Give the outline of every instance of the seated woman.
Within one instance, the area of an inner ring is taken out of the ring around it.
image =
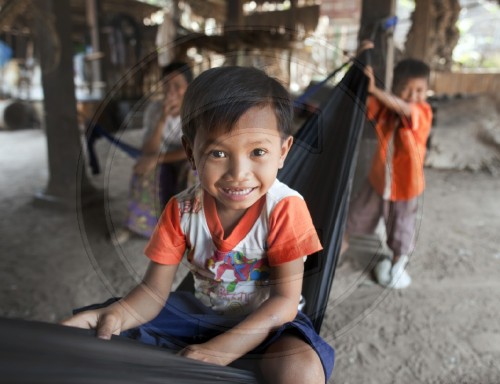
[[[186,187],[188,182],[189,168],[181,140],[182,135],[180,117],[180,110],[185,92],[193,77],[189,66],[183,62],[173,62],[162,69],[163,95],[161,99],[152,100],[145,110],[144,121],[145,133],[142,148],[142,155],[135,164],[130,184],[128,215],[125,227],[117,230],[112,239],[114,245],[120,245],[126,242],[133,233],[149,238],[165,205],[172,196]]]

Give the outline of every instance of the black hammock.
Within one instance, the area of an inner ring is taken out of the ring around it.
[[[305,304],[304,312],[308,315],[319,333],[327,305],[341,244],[357,157],[357,151],[365,120],[368,78],[363,73],[364,64],[369,58],[369,53],[365,50],[353,63],[341,81],[331,90],[318,110],[309,117],[295,136],[295,142],[278,177],[283,182],[300,193],[306,201],[324,249],[317,255],[309,257],[306,262],[303,289]]]
[[[367,51],[355,60],[341,81],[329,93],[322,104],[306,121],[296,134],[295,143],[279,176],[281,180],[301,193],[306,200],[324,248],[319,254],[309,257],[306,263],[303,292],[306,302],[305,311],[312,320],[316,330],[320,330],[333,280],[347,211],[358,148],[365,117],[365,103],[367,95],[367,80],[361,69],[368,58]],[[9,383],[162,383],[166,382],[185,383],[253,383],[258,382],[253,372],[229,367],[216,366],[184,358],[168,353],[163,349],[116,337],[109,341],[103,341],[91,336],[91,331],[40,322],[0,318],[0,376]]]

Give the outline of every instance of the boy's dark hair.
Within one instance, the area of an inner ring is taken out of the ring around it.
[[[188,84],[192,82],[193,76],[191,69],[187,63],[180,61],[174,61],[165,66],[161,70],[161,78],[164,82],[168,76],[174,72],[177,72],[183,75],[186,80]]]
[[[422,61],[415,59],[408,58],[403,60],[399,61],[395,67],[393,73],[393,84],[392,88],[395,90],[403,86],[409,79],[414,78],[425,78],[428,82],[430,74],[430,68],[427,64]]]
[[[288,137],[291,133],[293,113],[291,97],[287,90],[275,79],[257,68],[230,66],[213,68],[201,73],[189,86],[184,96],[184,102],[181,109],[182,129],[183,133],[190,142],[194,143],[197,130],[202,129],[208,131],[219,129],[229,132],[244,113],[253,107],[263,107],[269,105],[274,111],[277,121],[278,128],[283,138]]]

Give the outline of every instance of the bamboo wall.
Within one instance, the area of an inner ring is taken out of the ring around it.
[[[480,73],[476,72],[436,72],[431,73],[430,85],[430,89],[434,91],[436,95],[441,95],[445,94],[449,95],[462,94],[490,94],[495,95],[500,93],[500,72],[495,73],[487,72]]]

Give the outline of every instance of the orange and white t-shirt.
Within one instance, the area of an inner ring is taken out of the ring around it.
[[[424,161],[426,150],[426,142],[430,132],[432,123],[432,109],[427,102],[410,104],[411,114],[411,119],[400,118],[396,113],[385,107],[375,97],[369,97],[367,108],[368,120],[376,120],[376,130],[378,138],[378,146],[374,156],[371,169],[368,176],[371,184],[378,194],[388,200],[395,201],[409,200],[421,194],[425,189],[424,170]]]
[[[220,313],[228,314],[248,314],[260,306],[269,296],[269,268],[314,253],[322,249],[321,245],[305,202],[298,193],[276,179],[265,196],[247,210],[241,220],[230,234],[226,237],[217,215],[215,200],[198,185],[181,192],[169,201],[146,248],[145,253],[152,261],[162,264],[178,264],[185,256],[193,276],[195,283],[195,295],[205,305]]]

